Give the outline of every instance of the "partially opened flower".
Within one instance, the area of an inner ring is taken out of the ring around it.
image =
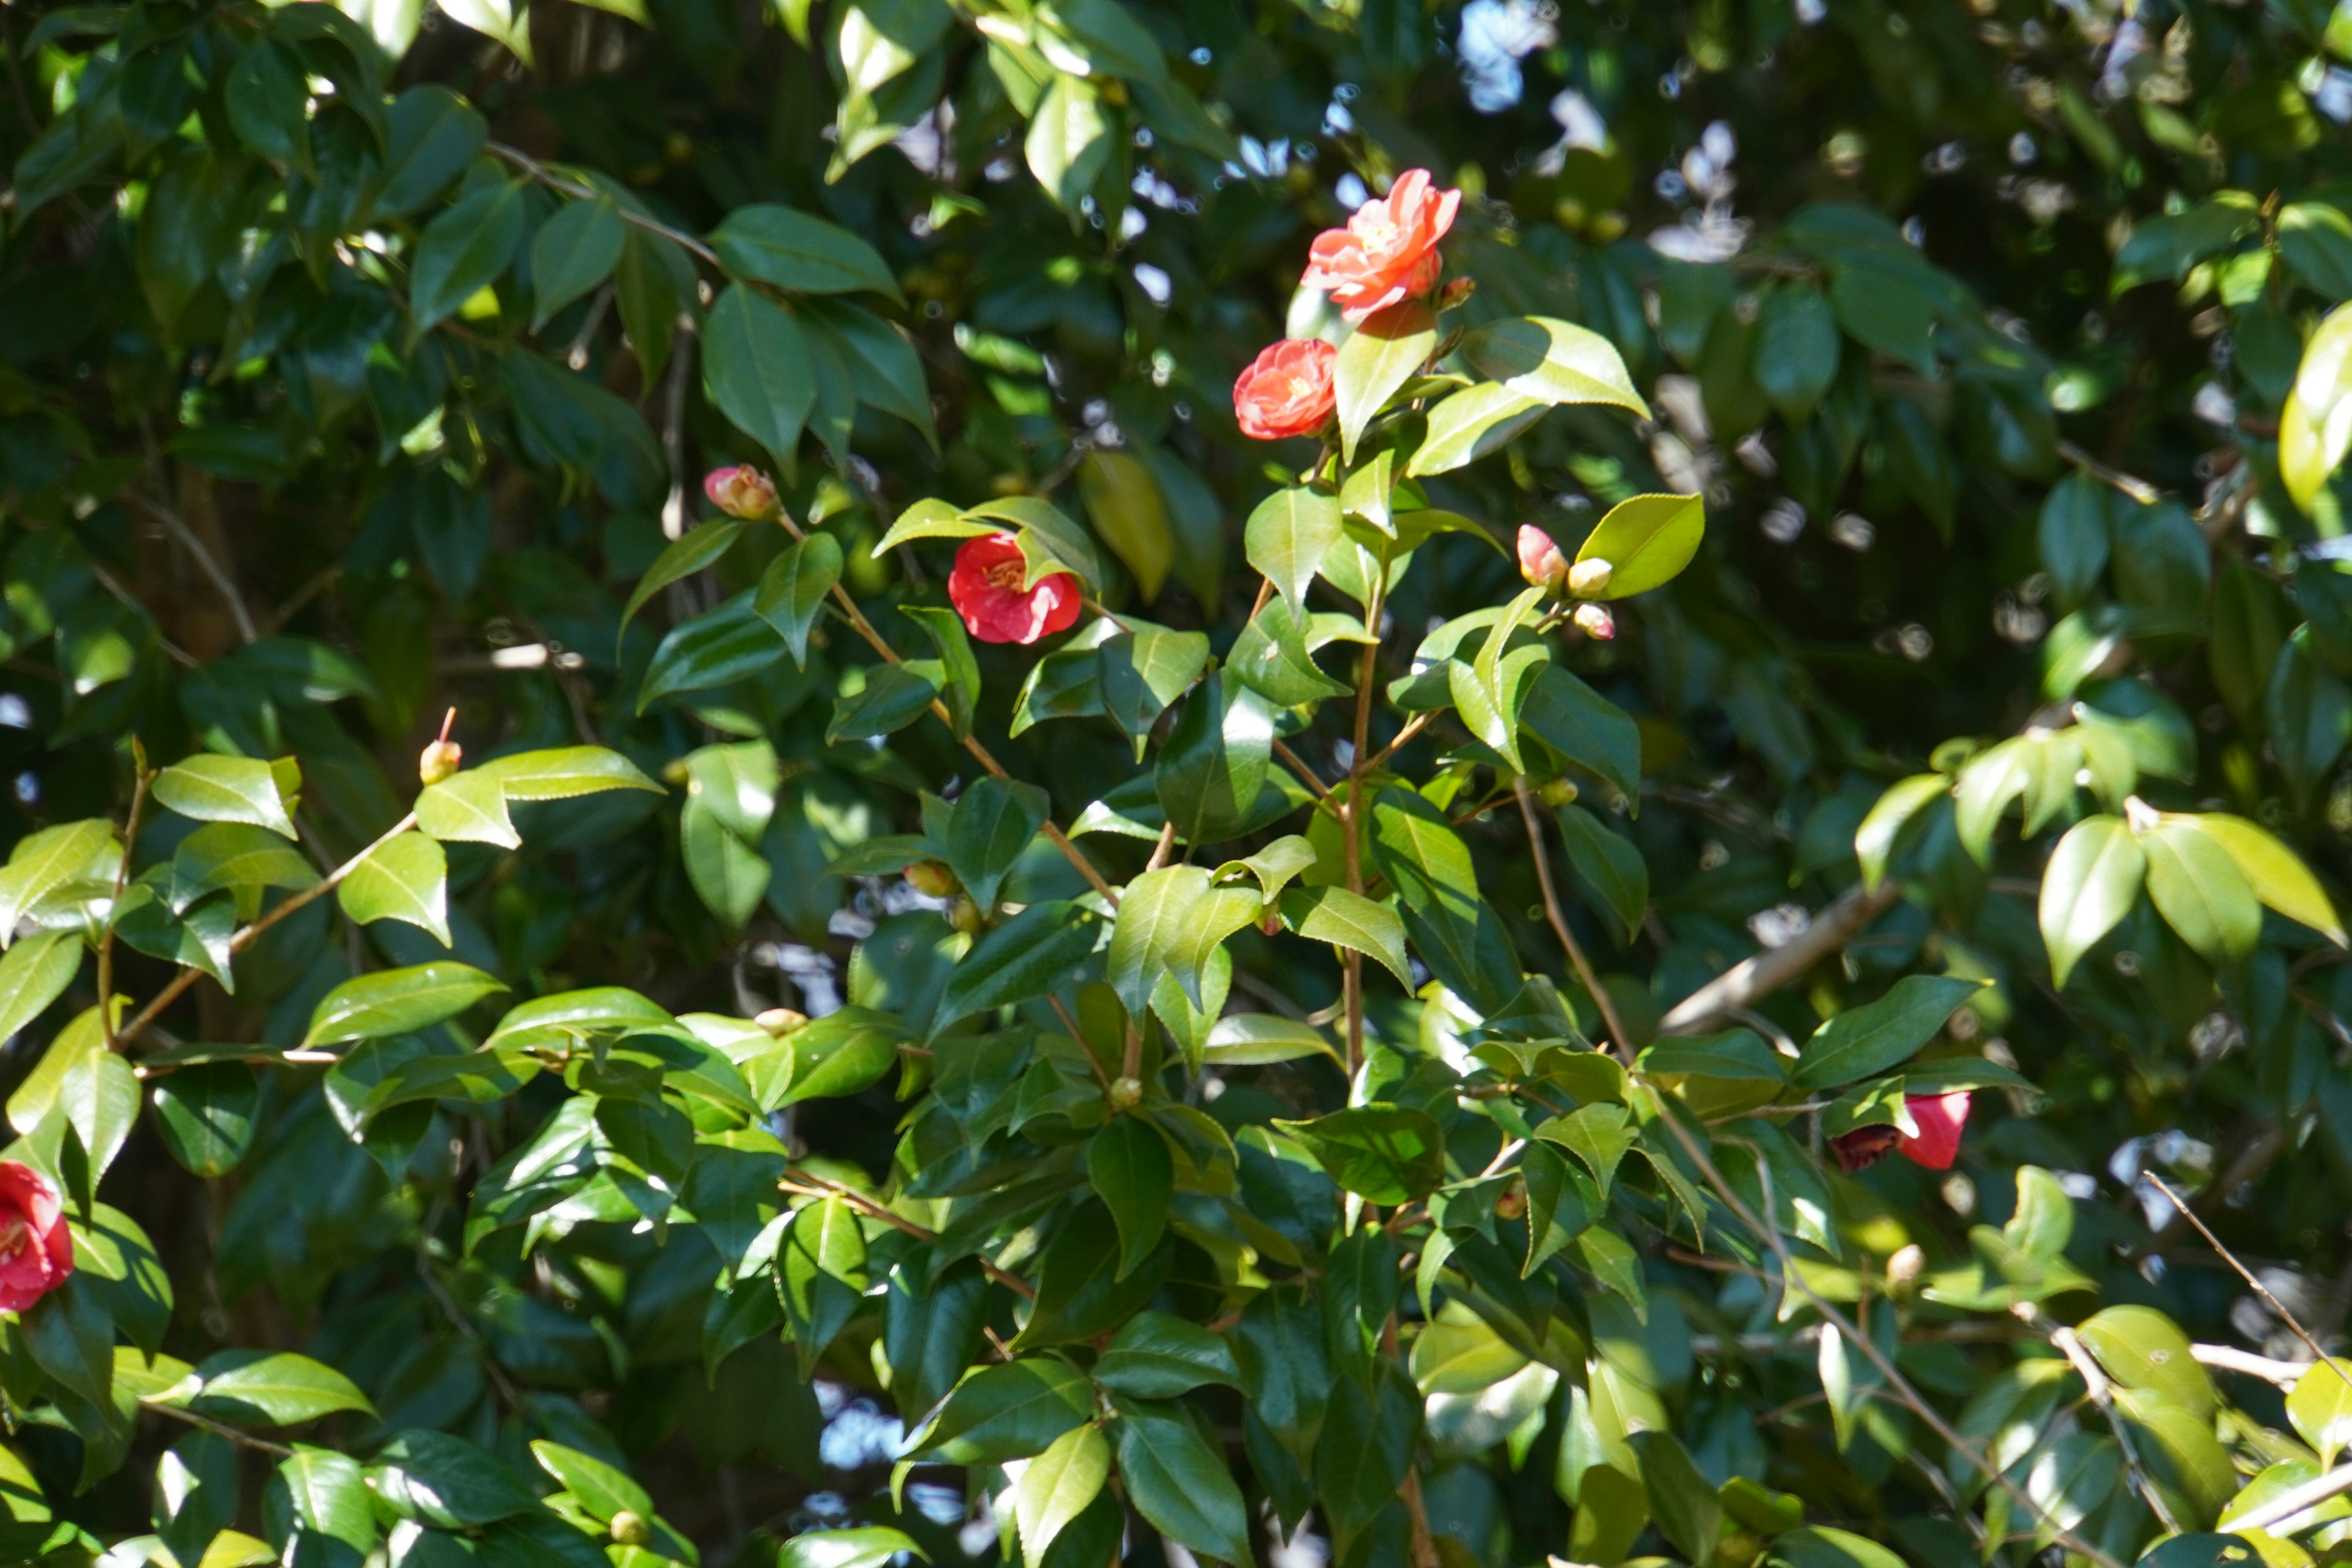
[[[1081,588],[1076,577],[1066,573],[1050,574],[1025,589],[1026,563],[1015,536],[1007,532],[971,538],[959,551],[948,584],[950,598],[971,635],[985,642],[1031,644],[1043,637],[1066,629],[1076,621],[1081,606]]]
[[[1859,1128],[1832,1140],[1832,1147],[1843,1169],[1850,1173],[1873,1165],[1891,1152],[1898,1152],[1925,1168],[1948,1170],[1955,1161],[1970,1107],[1971,1094],[1966,1089],[1937,1095],[1906,1095],[1904,1111],[1916,1131],[1906,1133],[1899,1126],[1880,1125]]]
[[[25,1311],[74,1272],[74,1247],[56,1187],[42,1173],[18,1161],[0,1162],[0,1310]]]
[[[778,502],[773,484],[763,472],[750,464],[716,468],[705,475],[704,487],[707,498],[722,512],[740,520],[756,521],[775,515]]]
[[[1327,342],[1309,340],[1284,340],[1265,349],[1236,380],[1234,395],[1234,414],[1244,434],[1257,439],[1276,439],[1313,433],[1329,418],[1337,404],[1333,372],[1337,351]]]
[[[1327,230],[1313,241],[1303,285],[1329,293],[1346,321],[1354,323],[1391,304],[1427,294],[1437,283],[1442,265],[1435,247],[1453,222],[1460,201],[1460,191],[1433,192],[1429,172],[1414,168],[1399,175],[1386,197],[1367,201],[1355,211],[1345,228]]]

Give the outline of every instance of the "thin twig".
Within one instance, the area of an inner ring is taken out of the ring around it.
[[[1743,961],[1667,1011],[1658,1028],[1661,1036],[1697,1033],[1738,1009],[1744,1008],[1793,981],[1878,918],[1901,899],[1899,889],[1891,878],[1871,891],[1856,884],[1813,918],[1804,931],[1781,945]]]
[[[142,1408],[184,1422],[222,1437],[235,1444],[281,1458],[291,1458],[295,1450],[291,1447],[252,1436],[228,1425],[183,1407],[141,1400]]]
[[[2092,478],[2108,485],[2143,506],[2153,505],[2161,499],[2161,492],[2152,484],[2102,462],[2074,443],[2062,439],[2055,444],[2057,454]]]
[[[2271,1530],[2293,1517],[2342,1493],[2352,1490],[2352,1466],[2346,1466],[2278,1495],[2234,1518],[2229,1527],[2232,1533]]]
[[[788,1178],[778,1183],[782,1190],[809,1197],[839,1197],[862,1213],[890,1225],[920,1241],[937,1240],[939,1234],[900,1215],[855,1189],[805,1171],[794,1173],[798,1180]],[[1028,1281],[1002,1268],[983,1257],[978,1260],[983,1271],[993,1280],[1034,1300],[1036,1290]]]
[[[1307,763],[1282,740],[1276,739],[1270,743],[1274,753],[1296,773],[1320,802],[1328,803],[1332,800],[1332,792]]]
[[[128,491],[129,497],[163,524],[177,542],[189,552],[226,604],[244,644],[258,641],[259,634],[232,578],[212,552],[177,511],[155,499]]]
[[[1541,822],[1524,774],[1514,777],[1514,788],[1528,834],[1548,920],[1583,986],[1593,998],[1620,1056],[1629,1064],[1634,1060],[1634,1042],[1621,1016],[1565,919],[1553,880]]]
[[[604,198],[602,194],[586,185],[564,179],[520,150],[494,141],[484,143],[484,150],[513,165],[549,188],[577,200],[595,201]],[[623,222],[675,242],[716,269],[725,270],[717,254],[699,238],[616,203]]]
[[[2257,1293],[2313,1353],[2317,1361],[2331,1367],[2348,1385],[2352,1385],[2352,1370],[2328,1352],[2267,1286],[2220,1241],[2176,1190],[2154,1173],[2142,1172],[2142,1179],[2151,1184],[2165,1196],[2232,1269]]]
[[[2116,1412],[2110,1380],[2071,1328],[2051,1322],[2030,1303],[2021,1303],[2021,1318],[2046,1331],[2051,1342],[2059,1349],[2084,1382],[2091,1401],[2105,1418],[2120,1448],[2123,1461],[2133,1484],[2148,1503],[2166,1530],[2173,1535],[2182,1534],[2182,1527],[2169,1505],[2147,1471],[2126,1422]]]
[[[94,577],[110,595],[153,625],[153,613],[104,565],[92,562],[89,566]],[[156,626],[157,642],[167,656],[184,668],[194,668],[201,662],[195,656],[173,642]]]
[[[1393,754],[1436,718],[1441,710],[1428,710],[1417,714],[1406,722],[1391,741],[1366,763],[1367,771],[1376,771],[1389,760]]]
[[[315,900],[331,891],[377,849],[415,826],[416,818],[412,811],[377,839],[311,887],[294,893],[231,937],[228,949],[232,955],[242,951],[266,931]],[[137,1037],[172,1003],[206,972],[188,966],[116,1035],[117,1047]]]
[[[1369,757],[1369,730],[1376,687],[1381,618],[1388,573],[1384,567],[1373,582],[1363,621],[1370,635],[1360,659],[1357,698],[1349,768],[1349,792],[1342,823],[1348,889],[1360,898],[1365,892],[1360,829],[1364,802],[1364,784]],[[1351,947],[1342,952],[1348,1070],[1352,1084],[1363,1062],[1364,1011],[1362,954]]]
[[[97,951],[97,981],[100,1016],[107,1050],[113,1051],[120,1047],[115,1029],[116,1014],[112,993],[113,949],[116,932],[116,918],[135,850],[142,809],[153,774],[147,769],[144,747],[134,735],[131,743],[134,764],[134,792],[127,817],[122,853],[118,863],[110,900],[108,920]]]

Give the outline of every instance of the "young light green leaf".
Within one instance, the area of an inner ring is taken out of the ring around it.
[[[2297,505],[2307,511],[2352,445],[2352,310],[2340,305],[2323,320],[2305,346],[2295,379],[2280,416],[2278,465],[2287,490]]]
[[[320,876],[298,849],[269,830],[241,822],[214,822],[198,828],[183,839],[172,861],[171,904],[174,914],[182,914],[203,895],[220,889],[271,888],[299,890],[316,884]]]
[[[1402,921],[1393,908],[1337,886],[1292,889],[1283,894],[1281,903],[1286,922],[1300,936],[1369,955],[1380,963],[1409,988],[1412,985]]]
[[[604,747],[583,745],[515,753],[489,761],[472,772],[485,779],[496,782],[507,801],[531,802],[565,799],[620,788],[662,793],[662,787],[620,753]]]
[[[1334,362],[1333,374],[1344,460],[1352,463],[1362,431],[1404,383],[1420,371],[1437,344],[1435,313],[1423,300],[1408,300],[1387,307],[1364,320],[1340,347]]]
[[[1110,1447],[1096,1426],[1089,1424],[1075,1427],[1055,1440],[1044,1453],[1025,1464],[1013,1489],[1013,1510],[1022,1543],[1024,1568],[1041,1568],[1050,1546],[1062,1531],[1102,1490],[1110,1465]]]
[[[446,916],[446,857],[439,842],[425,832],[410,830],[377,847],[336,889],[338,900],[347,917],[362,925],[379,920],[394,920],[419,927],[447,946],[452,942]]]
[[[290,1426],[343,1410],[373,1415],[373,1405],[346,1376],[318,1362],[294,1352],[232,1350],[220,1352],[199,1363],[185,1380],[151,1401],[219,1419],[264,1425]]]
[[[1429,412],[1426,436],[1407,464],[1408,475],[1417,478],[1454,469],[1502,447],[1549,408],[1549,399],[1525,395],[1500,382],[1487,382],[1456,392],[1439,402]]]
[[[1652,411],[1634,388],[1618,350],[1606,338],[1590,329],[1551,317],[1519,317],[1491,322],[1465,338],[1461,352],[1474,371],[1516,394],[1551,405],[1612,405],[1648,419]]]
[[[2278,912],[2322,933],[2340,946],[2347,945],[2346,932],[2326,892],[2303,860],[2270,832],[2245,819],[2223,814],[2202,814],[2196,818],[2207,837],[2220,845],[2244,877],[2260,902]]]
[[[121,851],[111,823],[102,818],[88,818],[37,830],[16,841],[0,875],[0,947],[7,946],[22,916],[47,896],[69,881],[86,879],[111,880],[121,863]]]
[[[1337,499],[1300,486],[1274,492],[1254,510],[1245,527],[1244,542],[1246,561],[1275,584],[1290,608],[1294,620],[1303,624],[1307,614],[1304,596],[1326,556],[1342,537],[1341,517]]]
[[[477,770],[465,771],[419,792],[415,807],[420,831],[441,842],[481,842],[512,849],[522,842],[507,812],[506,795],[498,779]]]
[[[155,800],[181,815],[206,822],[236,822],[262,826],[292,840],[297,835],[271,763],[253,758],[199,753],[159,772],[152,787]]]
[[[2137,897],[2147,862],[2137,840],[2122,818],[2099,814],[2084,819],[2062,837],[2044,870],[2039,898],[2039,924],[2051,959],[2053,984],[2063,989],[2079,958],[2125,918]]]
[[[2286,1397],[2285,1405],[2290,1424],[2318,1454],[2322,1467],[2335,1467],[2338,1455],[2352,1445],[2352,1360],[2332,1357],[2304,1371]]]
[[[1633,497],[1613,507],[1588,536],[1577,553],[1576,562],[1606,561],[1612,570],[1598,597],[1620,600],[1660,586],[1678,574],[1693,559],[1704,533],[1704,500],[1698,495],[1644,495]]]
[[[2207,831],[2200,817],[2168,814],[2135,836],[2146,856],[2146,883],[2157,910],[2192,949],[2210,960],[2242,956],[2252,951],[2260,936],[2261,913],[2254,889],[2220,839]]]
[[[416,1032],[460,1014],[488,995],[508,989],[503,984],[468,965],[444,961],[357,976],[331,989],[316,1005],[302,1044],[307,1047]]]
[[[1885,876],[1904,828],[1934,800],[1949,793],[1950,780],[1943,774],[1932,773],[1909,776],[1888,787],[1864,816],[1855,833],[1855,848],[1866,889],[1874,891]]]
[[[79,969],[83,945],[79,933],[68,931],[39,931],[13,945],[0,960],[0,1041],[15,1036],[67,991]]]

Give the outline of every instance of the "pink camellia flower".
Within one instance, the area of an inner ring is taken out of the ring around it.
[[[1898,1152],[1926,1169],[1949,1170],[1956,1158],[1972,1100],[1969,1090],[1958,1090],[1941,1095],[1906,1095],[1905,1111],[1917,1131],[1907,1134],[1895,1126],[1865,1126],[1833,1139],[1831,1145],[1842,1167],[1850,1173],[1874,1164],[1891,1152]]]
[[[1611,640],[1616,636],[1613,613],[1604,605],[1588,602],[1577,605],[1571,616],[1572,623],[1587,636],[1596,640]]]
[[[707,498],[721,511],[739,520],[756,521],[775,515],[779,500],[772,483],[763,472],[749,464],[712,469],[705,476],[704,488]]]
[[[74,1247],[57,1190],[43,1174],[20,1162],[0,1162],[0,1310],[24,1312],[74,1272]]]
[[[1357,209],[1344,229],[1328,229],[1313,240],[1303,285],[1329,293],[1347,321],[1354,323],[1390,305],[1427,294],[1437,283],[1442,265],[1435,247],[1453,224],[1460,201],[1460,191],[1432,192],[1430,173],[1416,168],[1400,174],[1385,198],[1368,201]]]
[[[1334,372],[1336,351],[1328,342],[1310,340],[1284,340],[1265,349],[1236,380],[1234,394],[1234,411],[1243,433],[1256,439],[1276,439],[1313,433],[1330,417],[1336,404]]]
[[[1531,524],[1522,524],[1517,533],[1517,552],[1523,578],[1531,585],[1546,588],[1557,594],[1565,581],[1570,565],[1557,543],[1548,532]]]
[[[1070,627],[1081,608],[1081,589],[1076,578],[1066,573],[1051,574],[1024,590],[1025,562],[1014,535],[1000,533],[971,538],[961,547],[948,582],[950,598],[971,635],[985,642],[1027,644]]]

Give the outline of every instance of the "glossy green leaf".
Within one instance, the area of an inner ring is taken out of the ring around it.
[[[80,968],[84,944],[77,932],[39,932],[16,942],[0,959],[0,1040],[15,1036],[66,992]]]
[[[1277,490],[1262,501],[1251,514],[1244,530],[1245,556],[1250,565],[1265,576],[1282,595],[1296,622],[1303,623],[1307,614],[1305,595],[1328,552],[1342,540],[1341,515],[1337,499],[1303,487]]]
[[[396,920],[426,931],[446,946],[451,941],[446,910],[446,856],[439,842],[422,831],[399,834],[373,849],[336,888],[338,902],[348,918],[363,925],[380,920]]]
[[[2352,1446],[2352,1362],[2332,1357],[2304,1371],[2289,1392],[2284,1404],[2288,1418],[2297,1434],[2317,1452],[2322,1466],[2333,1467],[2345,1448]]]
[[[261,1095],[259,1082],[252,1068],[240,1062],[214,1062],[183,1067],[154,1080],[152,1097],[157,1126],[168,1152],[184,1168],[201,1178],[222,1176],[240,1163],[252,1147],[258,1126]]]
[[[1398,1105],[1375,1102],[1349,1108],[1311,1121],[1276,1123],[1307,1147],[1338,1184],[1379,1205],[1397,1205],[1425,1196],[1444,1178],[1443,1132],[1435,1120],[1426,1112]]]
[[[736,426],[788,469],[793,466],[800,434],[815,405],[816,387],[804,337],[793,317],[744,284],[732,284],[720,293],[705,325],[703,381],[706,396]]]
[[[868,290],[900,299],[897,282],[880,256],[864,240],[829,221],[773,203],[738,206],[710,236],[710,244],[730,275],[772,284],[791,291],[821,294]]]
[[[320,1000],[313,1011],[302,1043],[307,1047],[416,1032],[459,1015],[485,997],[507,989],[500,982],[467,964],[444,961],[361,975],[337,985]]]
[[[698,525],[667,546],[644,573],[623,608],[620,625],[624,631],[639,609],[660,591],[703,570],[723,556],[743,531],[745,524],[734,519],[719,519]]]
[[[1234,1352],[1223,1338],[1203,1327],[1163,1312],[1147,1310],[1128,1320],[1096,1362],[1092,1373],[1099,1385],[1135,1398],[1173,1398],[1196,1387],[1212,1384],[1240,1388],[1244,1385]]]
[[[1228,837],[1244,830],[1267,776],[1275,723],[1271,709],[1232,671],[1220,671],[1214,678],[1193,688],[1156,760],[1153,775],[1156,798],[1183,844],[1196,845]]]
[[[611,276],[622,255],[625,236],[619,206],[608,198],[566,203],[535,234],[530,255],[534,304],[531,329],[538,331],[558,310],[604,283]]]
[[[1211,1447],[1179,1407],[1150,1403],[1121,1401],[1115,1427],[1118,1468],[1130,1502],[1153,1528],[1201,1555],[1237,1565],[1252,1562],[1251,1537],[1244,1499],[1221,1453]]]
[[[198,1364],[186,1381],[154,1400],[220,1420],[290,1426],[342,1410],[373,1415],[374,1407],[347,1377],[313,1359],[289,1352],[239,1351],[221,1352]]]
[[[2224,844],[2205,829],[2203,818],[2168,814],[2135,836],[2146,857],[2146,886],[2156,909],[2190,948],[2209,959],[2242,956],[2252,951],[2261,933],[2261,909],[2252,887]]]
[[[1050,802],[1045,791],[1035,785],[985,776],[974,781],[958,800],[945,846],[947,861],[976,904],[984,911],[994,909],[1000,886],[1046,819]]]
[[[1030,905],[985,934],[955,967],[941,995],[937,1016],[941,1026],[992,1008],[1048,994],[1069,984],[1097,945],[1102,927],[1091,910],[1074,902],[1056,900]]]
[[[1353,463],[1359,440],[1367,426],[1403,384],[1420,371],[1436,346],[1436,318],[1427,304],[1416,299],[1392,304],[1365,319],[1340,346],[1334,363],[1333,375],[1344,459]]]
[[[1165,1138],[1148,1122],[1136,1115],[1113,1117],[1087,1144],[1087,1166],[1088,1182],[1108,1209],[1118,1232],[1118,1256],[1116,1279],[1124,1279],[1149,1258],[1165,1231],[1173,1192],[1174,1166]]]
[[[1427,434],[1407,465],[1408,475],[1417,478],[1453,470],[1502,447],[1549,408],[1550,398],[1523,394],[1500,382],[1486,382],[1454,393],[1436,403],[1428,413]]]
[[[1554,404],[1605,405],[1624,409],[1646,419],[1652,412],[1634,387],[1616,347],[1599,332],[1564,321],[1544,317],[1520,317],[1488,323],[1467,335],[1462,344],[1463,356],[1476,373],[1517,394]]]
[[[1013,1490],[1013,1511],[1021,1540],[1025,1568],[1040,1568],[1055,1539],[1101,1493],[1112,1463],[1110,1447],[1096,1426],[1073,1427],[1026,1465]]]
[[[1029,1320],[1013,1346],[1017,1351],[1078,1342],[1113,1330],[1152,1297],[1168,1271],[1171,1248],[1163,1239],[1139,1266],[1122,1270],[1121,1235],[1109,1209],[1099,1202],[1086,1202],[1069,1214],[1046,1248]]]
[[[291,840],[297,835],[271,763],[255,759],[200,753],[159,772],[151,789],[157,802],[182,815],[203,821],[247,823],[268,828]]]
[[[196,829],[182,840],[173,858],[170,902],[175,913],[182,913],[205,894],[220,889],[305,889],[318,883],[320,876],[301,852],[272,831],[244,823],[215,821]]]
[[[914,1434],[907,1452],[949,1464],[975,1465],[1031,1457],[1044,1452],[1056,1438],[1093,1416],[1094,1395],[1087,1377],[1059,1357],[1044,1356],[984,1366],[967,1374],[928,1424]]]
[[[413,340],[454,313],[504,272],[520,243],[525,227],[524,182],[519,180],[480,186],[425,225],[411,266],[409,297],[410,330]]]
[[[1648,495],[1633,497],[1612,508],[1580,547],[1576,562],[1607,561],[1612,570],[1599,597],[1617,600],[1656,588],[1679,574],[1694,557],[1705,530],[1704,503],[1699,496]]]
[[[1940,1031],[1950,1016],[1982,987],[1976,981],[1947,976],[1910,975],[1901,980],[1879,999],[1842,1012],[1822,1026],[1804,1046],[1791,1079],[1801,1088],[1812,1089],[1840,1085],[1878,1074],[1908,1059]]]
[[[829,594],[841,576],[844,558],[839,542],[829,533],[815,531],[778,555],[763,572],[752,601],[753,611],[782,634],[796,666],[806,668],[810,633],[819,620]]]
[[[1629,838],[1611,830],[1583,807],[1572,805],[1558,808],[1555,816],[1560,828],[1575,885],[1598,912],[1612,915],[1622,925],[1629,942],[1639,930],[1649,900],[1649,878],[1645,861]]]

